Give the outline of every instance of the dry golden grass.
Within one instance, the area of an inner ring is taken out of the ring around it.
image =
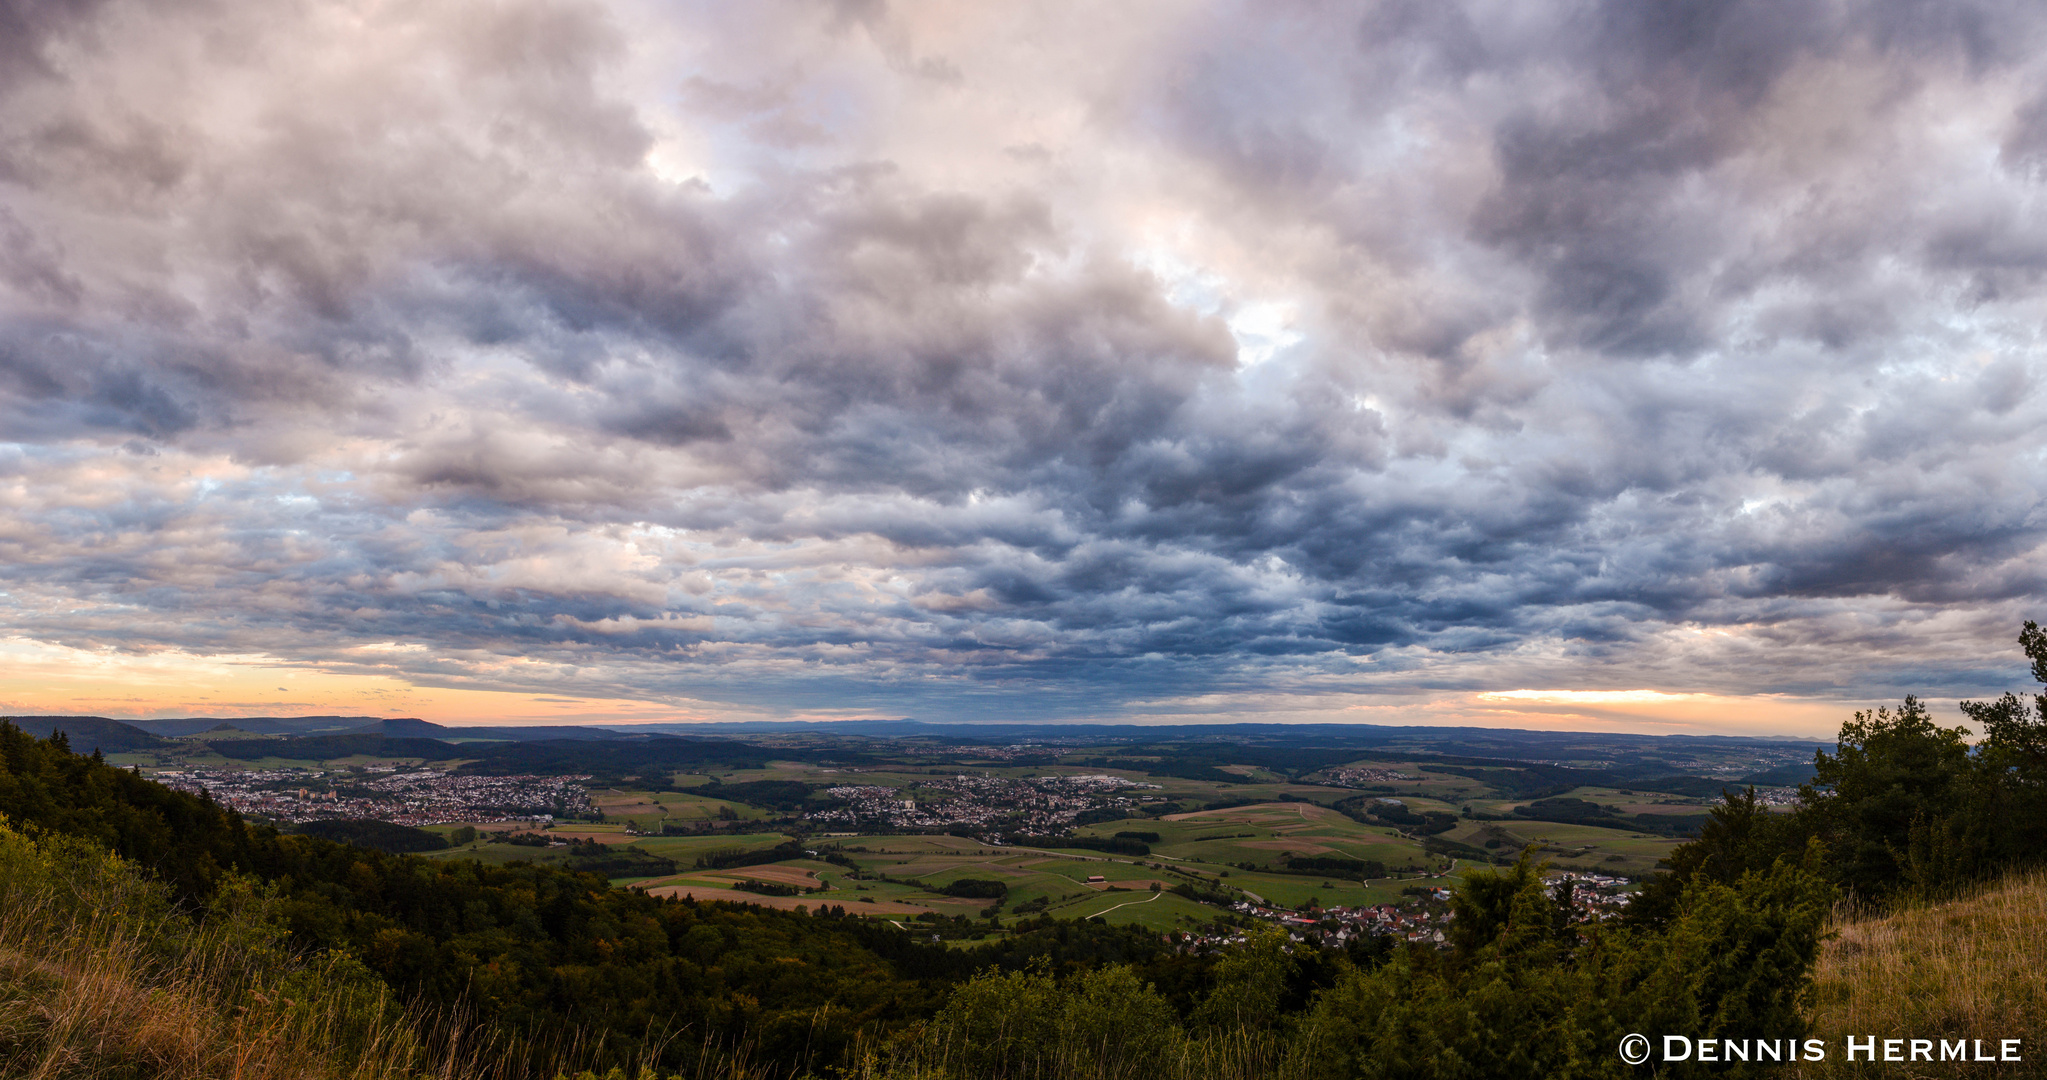
[[[162,891],[120,860],[76,842],[23,836],[0,822],[0,1076],[32,1080],[489,1080],[501,1074],[508,1056],[461,1041],[472,1025],[402,1010],[367,972],[344,958],[299,964],[280,948],[281,933],[266,917],[262,897],[250,889],[203,923],[175,912]]]
[[[1964,898],[1876,915],[1845,910],[1836,914],[1836,937],[1825,945],[1817,967],[1812,1036],[1827,1040],[1829,1061],[1801,1068],[1803,1077],[1884,1076],[2047,1076],[2047,869],[2017,873]],[[2000,1039],[2023,1038],[2023,1064],[1899,1063],[1851,1066],[1844,1059],[1847,1036],[1855,1037],[1946,1039],[1980,1040],[1993,1053]]]
[[[1065,1043],[1045,1056],[1014,1061],[993,1069],[968,1063],[962,1047],[942,1036],[912,1049],[901,1046],[865,1047],[855,1055],[854,1063],[840,1072],[841,1080],[961,1080],[975,1076],[983,1080],[1297,1080],[1303,1074],[1298,1062],[1289,1061],[1283,1041],[1275,1037],[1239,1031],[1225,1035],[1180,1041],[1164,1059],[1138,1063],[1119,1061],[1112,1045],[1092,1045],[1084,1041]]]

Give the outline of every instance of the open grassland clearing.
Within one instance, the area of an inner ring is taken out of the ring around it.
[[[718,771],[704,778],[706,782],[713,778],[725,784],[735,784],[766,781],[803,783],[817,786],[864,785],[900,786],[940,777],[952,777],[963,771],[983,771],[948,768],[934,771],[921,767],[889,766],[827,766],[797,761],[770,761],[764,767]]]
[[[1426,856],[1417,844],[1389,836],[1366,834],[1352,837],[1321,836],[1220,838],[1154,849],[1159,855],[1188,863],[1243,869],[1245,863],[1257,867],[1274,867],[1287,865],[1286,855],[1380,861],[1392,872],[1426,865]]]
[[[1418,796],[1454,802],[1491,795],[1494,790],[1476,779],[1439,771],[1439,767],[1428,761],[1391,761],[1362,759],[1305,775],[1301,779],[1307,783],[1330,782],[1343,773],[1397,773],[1414,779],[1380,778],[1366,779],[1344,787],[1349,794],[1361,793],[1403,798]]]
[[[1381,795],[1368,793],[1368,797],[1374,799],[1394,799],[1413,813],[1423,814],[1432,811],[1460,813],[1465,806],[1476,806],[1471,800],[1459,801],[1413,794]]]
[[[1904,1075],[1898,1066],[1848,1064],[1841,1050],[1847,1037],[1983,1041],[1994,1055],[2002,1038],[2024,1038],[2023,1064],[1920,1064],[1911,1067],[1915,1076],[2047,1076],[2047,1058],[2038,1042],[2047,1025],[2047,917],[2047,871],[2036,869],[2014,875],[1954,901],[1910,906],[1884,915],[1861,913],[1845,905],[1835,913],[1834,937],[1823,945],[1815,974],[1815,998],[1810,1014],[1813,1037],[1826,1039],[1831,1051],[1827,1062],[1801,1065],[1797,1075],[1807,1078]]]
[[[1089,898],[1107,895],[1141,900],[1155,881],[1164,889],[1184,879],[1161,868],[1154,869],[1142,860],[1093,852],[981,845],[965,838],[896,836],[844,838],[845,854],[861,868],[862,880],[835,879],[834,901],[848,891],[878,902],[933,905],[943,913],[953,913],[951,905],[966,904],[976,914],[995,903],[993,899],[952,900],[936,891],[962,878],[1001,881],[1009,890],[1000,907],[1010,921],[1042,912],[1060,916],[1085,917],[1113,904],[1091,902]],[[1202,911],[1201,922],[1213,917],[1215,909],[1186,902],[1162,908],[1182,915]],[[1088,902],[1084,910],[1067,911],[1067,904]],[[924,888],[907,885],[906,881],[919,882]]]
[[[913,914],[928,910],[949,917],[956,915],[977,917],[995,902],[987,899],[947,897],[927,887],[877,879],[852,880],[841,879],[833,882],[833,890],[819,896],[818,900],[845,905],[848,915],[872,914],[893,904],[906,908]]]
[[[819,838],[819,842],[834,845],[860,859],[885,856],[912,857],[935,853],[955,853],[998,850],[972,838],[941,834],[919,834],[885,835],[859,834]]]
[[[1425,865],[1430,861],[1418,843],[1401,836],[1395,828],[1366,825],[1324,806],[1300,802],[1280,802],[1184,813],[1145,823],[1115,822],[1087,827],[1082,834],[1107,837],[1118,831],[1147,831],[1159,833],[1159,840],[1151,845],[1154,856],[1232,867],[1248,862],[1263,866],[1283,863],[1285,855],[1319,856],[1382,862],[1390,868]]]
[[[1220,771],[1262,783],[1287,783],[1290,778],[1263,767],[1250,765],[1224,765],[1218,767]]]
[[[1641,790],[1586,786],[1570,789],[1561,796],[1598,804],[1621,814],[1648,813],[1686,815],[1704,813],[1720,801],[1716,798],[1697,798]],[[1501,815],[1511,814],[1515,808],[1530,805],[1535,798],[1477,798],[1468,803],[1478,813]]]
[[[1441,835],[1444,839],[1511,858],[1531,843],[1546,846],[1545,856],[1559,867],[1639,876],[1648,874],[1680,841],[1673,838],[1653,836],[1622,829],[1518,819],[1467,822]]]
[[[1096,888],[1111,884],[1134,888],[1156,880],[1170,886],[1173,878],[1161,870],[1153,870],[1143,862],[1101,857],[1081,863],[1068,858],[1046,857],[1025,862],[1024,868],[1038,874],[1063,879],[1083,888]],[[1090,883],[1089,878],[1103,878],[1102,882]]]
[[[613,789],[591,791],[592,803],[609,820],[626,821],[643,830],[657,833],[664,825],[701,826],[724,820],[761,820],[771,816],[770,812],[742,803],[686,792],[651,792]]]
[[[691,866],[700,857],[717,852],[735,850],[748,852],[773,848],[792,839],[781,832],[757,832],[753,833],[726,833],[697,836],[643,836],[632,840],[633,846],[652,854],[675,860],[681,866]]]
[[[458,1080],[504,1080],[517,1074],[499,1047],[475,1040],[458,1018],[402,999],[354,959],[328,953],[302,959],[278,944],[282,934],[259,904],[217,909],[202,923],[183,916],[168,889],[133,865],[55,836],[26,837],[0,824],[0,1076],[30,1080],[217,1080],[414,1080],[430,1076]]]
[[[1101,853],[1049,854],[1053,849],[982,845],[970,839],[950,837],[888,837],[889,846],[857,850],[860,846],[849,840],[843,852],[866,872],[940,882],[963,876],[1027,876],[1049,874],[1066,878],[1102,872],[1099,868],[1109,863]],[[945,844],[904,844],[915,840],[952,841]]]
[[[561,864],[572,856],[567,844],[559,847],[543,847],[507,844],[493,844],[479,840],[472,843],[441,850],[419,853],[419,857],[436,860],[459,859],[473,859],[487,865],[503,865],[515,862],[529,862],[539,864]]]
[[[674,875],[642,880],[634,885],[660,897],[690,895],[700,900],[719,899],[791,909],[801,904],[813,909],[826,904],[842,906],[853,916],[914,916],[928,913],[950,918],[955,916],[978,917],[993,901],[985,899],[949,897],[935,891],[932,882],[909,883],[869,876],[857,881],[842,866],[806,859],[723,869],[693,868]],[[738,888],[740,883],[748,880],[820,891],[792,896],[770,896]]]
[[[1412,887],[1450,884],[1454,878],[1445,876],[1438,880],[1423,874],[1411,874],[1404,877],[1373,879],[1369,885],[1339,878],[1319,878],[1303,876],[1266,874],[1244,871],[1233,871],[1220,883],[1254,894],[1270,905],[1289,908],[1299,908],[1313,901],[1324,907],[1338,906],[1351,907],[1400,902],[1408,898],[1401,890]],[[1438,873],[1444,864],[1437,862]]]
[[[1300,802],[1269,802],[1263,803],[1174,814],[1160,819],[1161,827],[1169,824],[1190,828],[1229,826],[1245,826],[1267,831],[1280,828],[1290,828],[1304,823],[1319,822],[1331,817],[1349,821],[1342,815],[1321,806]]]
[[[1696,800],[1680,800],[1674,797],[1670,801],[1652,803],[1642,802],[1619,803],[1613,806],[1617,812],[1630,815],[1639,814],[1678,816],[1688,816],[1708,813],[1718,801]]]
[[[1161,791],[1145,793],[1183,804],[1245,801],[1266,802],[1284,802],[1301,801],[1328,805],[1359,793],[1353,790],[1312,784],[1281,782],[1231,784],[1129,772],[1130,779],[1160,785]]]
[[[1112,925],[1138,925],[1161,932],[1202,926],[1213,920],[1215,913],[1213,909],[1168,892],[1152,893],[1148,891],[1107,891],[1085,895],[1049,909],[1047,913],[1060,918],[1098,918]]]
[[[619,845],[631,842],[638,838],[627,833],[625,822],[556,822],[544,830],[544,835],[551,840],[557,839],[565,841],[592,841],[608,845]]]

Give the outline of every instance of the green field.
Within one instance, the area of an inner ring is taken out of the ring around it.
[[[763,820],[773,815],[768,811],[741,803],[693,794],[686,791],[653,793],[612,789],[591,790],[592,802],[608,821],[629,822],[639,829],[659,833],[664,826],[705,826],[724,820]]]
[[[1390,827],[1366,825],[1328,808],[1308,802],[1281,802],[1173,815],[1158,820],[1109,822],[1075,830],[1080,835],[1109,837],[1120,831],[1156,832],[1161,839],[1150,845],[1156,858],[1233,867],[1249,862],[1261,866],[1279,863],[1287,854],[1381,861],[1391,869],[1408,868],[1418,872],[1432,862],[1417,843]]]
[[[1039,917],[1096,918],[1164,930],[1204,925],[1226,911],[1169,892],[1176,885],[1195,885],[1204,893],[1289,908],[1399,902],[1405,889],[1440,882],[1460,864],[1425,849],[1422,835],[1392,825],[1357,821],[1332,807],[1343,800],[1398,799],[1411,813],[1472,813],[1504,821],[1462,820],[1440,838],[1506,859],[1534,843],[1558,866],[1634,875],[1648,874],[1676,842],[1627,830],[1516,819],[1511,811],[1522,804],[1476,779],[1439,772],[1427,762],[1362,760],[1289,778],[1265,766],[1219,765],[1242,782],[1169,776],[1086,763],[1108,759],[1141,762],[1147,757],[1111,746],[1062,749],[1058,763],[973,763],[970,750],[901,751],[893,760],[840,764],[770,759],[760,768],[711,768],[673,775],[674,791],[592,786],[591,798],[603,822],[557,822],[543,831],[553,836],[635,848],[674,861],[676,874],[614,880],[649,890],[786,907],[844,906],[849,913],[906,922],[926,914],[984,922],[992,908],[998,925]],[[850,859],[851,867],[807,857],[748,867],[700,868],[696,860],[712,852],[768,850],[800,834],[784,812],[714,796],[719,785],[792,780],[818,789],[837,785],[886,787],[923,802],[932,783],[964,773],[1018,779],[1063,775],[1113,775],[1151,786],[1120,792],[1134,816],[1080,827],[1076,836],[1107,840],[1120,832],[1158,834],[1144,857],[1060,847],[1022,848],[944,835],[809,835],[807,849]],[[326,767],[418,763],[418,759],[357,757],[323,762],[281,758],[244,761],[221,758],[195,738],[187,748],[116,757],[125,763],[223,768]],[[1609,788],[1580,788],[1569,794],[1629,814],[1698,814],[1704,801]],[[571,850],[479,841],[430,856],[491,862],[564,862]],[[1320,857],[1380,863],[1387,873],[1365,882],[1352,873],[1286,874],[1291,859]],[[1009,890],[1003,899],[951,897],[940,890],[963,877],[1001,881]],[[1345,768],[1404,774],[1375,784],[1352,773],[1345,787],[1312,782],[1338,778]],[[749,880],[802,890],[795,896],[766,896],[736,888]]]
[[[1084,849],[987,845],[968,838],[939,835],[880,835],[815,838],[810,842],[853,861],[852,869],[809,857],[727,869],[697,868],[696,858],[717,850],[763,851],[791,839],[784,833],[759,832],[690,836],[630,836],[620,823],[566,823],[548,832],[634,847],[675,860],[679,873],[655,878],[617,879],[617,883],[710,899],[730,899],[781,907],[841,905],[851,914],[901,921],[926,913],[979,920],[995,901],[946,896],[939,890],[962,878],[1002,881],[1009,890],[1000,905],[997,925],[1045,915],[1141,925],[1159,930],[1190,929],[1211,922],[1221,910],[1169,893],[1173,885],[1189,882],[1281,907],[1365,905],[1401,901],[1404,887],[1437,883],[1456,866],[1381,827],[1367,826],[1313,804],[1281,802],[1189,815],[1176,820],[1112,822],[1079,830],[1082,835],[1105,836],[1135,828],[1162,834],[1149,856],[1125,856]],[[1381,858],[1418,869],[1365,883],[1336,876],[1310,876],[1245,870],[1235,862],[1274,863],[1288,850],[1302,854],[1331,853],[1354,858]],[[569,850],[479,842],[431,854],[431,858],[477,858],[494,864],[520,860],[559,862]],[[762,897],[733,891],[746,878],[819,890],[795,897]],[[1226,841],[1205,839],[1219,830],[1241,835]],[[1204,851],[1244,858],[1204,857]]]
[[[1565,792],[1564,797],[1575,798],[1609,807],[1619,813],[1702,814],[1718,803],[1717,799],[1682,797],[1667,794],[1599,787],[1578,787]],[[1466,802],[1477,814],[1504,815],[1512,813],[1514,808],[1527,805],[1533,800],[1526,798],[1508,799],[1487,796]]]
[[[602,791],[592,796],[614,821],[558,824],[547,832],[637,848],[675,860],[678,874],[617,881],[657,891],[786,907],[837,904],[852,914],[901,921],[926,913],[981,919],[995,901],[945,896],[940,890],[960,878],[995,879],[1008,887],[997,914],[998,925],[1044,915],[1135,924],[1162,930],[1203,926],[1223,912],[1168,891],[1182,882],[1284,908],[1400,902],[1403,889],[1436,880],[1456,866],[1390,826],[1363,824],[1325,805],[1356,792],[1303,785],[1271,785],[1275,788],[1309,788],[1316,797],[1093,824],[1076,830],[1078,836],[1105,838],[1126,830],[1159,834],[1147,856],[1130,856],[1078,848],[1002,846],[950,835],[875,835],[812,837],[810,850],[835,851],[855,864],[849,868],[810,858],[722,870],[695,867],[698,857],[717,850],[766,850],[791,839],[787,833],[760,831],[687,836],[629,835],[625,827],[653,831],[664,821],[714,822],[722,805],[744,820],[762,820],[768,813],[687,792]],[[1339,875],[1299,875],[1256,869],[1283,866],[1288,855],[1377,860],[1392,874],[1365,883]],[[433,857],[475,857],[494,861],[565,859],[566,850],[479,843]],[[872,770],[842,781],[910,788],[929,774],[908,770]],[[763,897],[733,891],[747,878],[818,890],[794,897]],[[724,782],[799,778],[807,770],[779,765],[720,776]],[[1448,802],[1407,798],[1413,810],[1449,808]],[[1571,827],[1544,827],[1544,834],[1560,840]],[[1012,770],[1021,775],[1046,775],[1048,768]]]
[[[1657,862],[1680,842],[1676,839],[1601,827],[1515,819],[1465,823],[1442,835],[1446,839],[1478,848],[1511,854],[1530,844],[1543,845],[1545,856],[1559,867],[1640,876],[1654,871]]]

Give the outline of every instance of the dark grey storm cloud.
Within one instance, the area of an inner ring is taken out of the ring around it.
[[[2047,159],[2046,15],[2023,3],[1433,3],[985,8],[476,3],[132,4],[0,8],[0,501],[0,597],[17,638],[67,648],[268,657],[335,670],[395,670],[423,683],[745,705],[1014,716],[1254,713],[1292,695],[1424,702],[1451,692],[1550,686],[1858,698],[1894,684],[1959,695],[2018,677],[2000,644],[2041,601],[2043,164]]]

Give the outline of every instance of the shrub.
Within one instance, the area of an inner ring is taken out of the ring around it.
[[[481,1077],[498,1072],[462,1038],[467,1026],[455,1017],[408,1014],[365,967],[342,954],[325,954],[300,962],[287,951],[274,896],[245,878],[229,878],[199,920],[182,912],[167,887],[94,844],[61,835],[25,836],[0,819],[0,1067],[3,1076],[149,1077],[153,1080],[196,1080],[231,1075],[252,1080],[396,1080],[422,1075]],[[433,1040],[419,1035],[430,1024],[444,1028]]]

